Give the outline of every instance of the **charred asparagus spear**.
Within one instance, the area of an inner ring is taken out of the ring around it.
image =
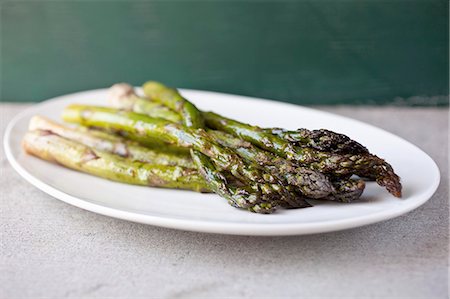
[[[188,155],[176,154],[153,150],[142,146],[135,142],[111,134],[81,126],[73,128],[59,124],[47,118],[40,116],[35,116],[31,118],[29,125],[29,130],[35,130],[48,131],[67,139],[80,143],[98,150],[118,155],[125,158],[130,158],[131,160],[160,165],[179,166],[195,169],[195,165]]]
[[[26,152],[48,161],[55,162],[69,168],[80,171],[111,180],[131,184],[157,187],[186,189],[201,192],[206,192],[210,190],[201,176],[199,176],[196,170],[179,166],[175,166],[159,165],[139,162],[97,150],[59,136],[49,131],[36,130],[28,132],[23,139],[22,144]]]
[[[366,147],[363,146],[359,143],[349,138],[348,136],[324,129],[314,130],[310,130],[302,128],[293,131],[280,128],[271,128],[269,129],[265,129],[265,131],[280,137],[289,142],[301,147],[309,147],[321,151],[345,154],[346,153],[360,154],[369,152]]]
[[[303,165],[327,174],[338,176],[354,174],[373,179],[381,186],[385,186],[388,191],[397,197],[401,197],[401,186],[399,177],[395,174],[392,168],[388,163],[374,155],[365,153],[361,154],[341,154],[319,151],[312,148],[304,148],[296,146],[277,136],[270,133],[263,129],[226,118],[217,114],[211,112],[203,113],[206,122],[209,127],[223,131],[235,135],[279,156],[286,158],[300,165]]]

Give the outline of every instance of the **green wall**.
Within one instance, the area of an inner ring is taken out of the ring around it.
[[[40,101],[50,97],[81,90],[106,87],[116,82],[125,81],[138,85],[149,79],[156,79],[173,86],[210,90],[269,98],[301,104],[342,104],[346,103],[431,105],[444,104],[448,101],[448,42],[448,2],[439,0],[411,1],[347,1],[81,1],[4,1],[1,6],[1,101]]]

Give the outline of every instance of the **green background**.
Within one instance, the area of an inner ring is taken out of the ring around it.
[[[1,101],[40,101],[57,95],[89,89],[107,87],[114,83],[123,81],[138,85],[149,79],[156,79],[173,86],[217,91],[268,98],[300,104],[379,104],[442,105],[448,102],[448,2],[435,0],[417,1],[348,1],[99,1],[10,1],[1,3]]]

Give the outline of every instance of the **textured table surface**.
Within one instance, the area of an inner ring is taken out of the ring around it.
[[[431,200],[416,210],[398,218],[369,226],[333,233],[291,237],[250,237],[207,234],[179,231],[128,222],[99,215],[68,205],[40,191],[21,178],[6,161],[2,146],[1,153],[1,224],[0,298],[195,298],[254,297],[271,298],[283,297],[300,298],[320,297],[353,298],[369,297],[382,298],[448,298],[449,188],[448,182],[448,110],[431,108],[349,107],[321,107],[321,109],[363,120],[392,132],[417,145],[429,154],[439,165],[442,177],[440,187]],[[29,105],[1,104],[1,130],[2,138],[7,121]]]

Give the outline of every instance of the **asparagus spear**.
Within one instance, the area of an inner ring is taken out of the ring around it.
[[[397,197],[401,197],[401,188],[400,179],[394,172],[392,168],[388,163],[374,155],[370,154],[339,154],[319,151],[311,148],[303,148],[295,146],[281,138],[270,133],[263,129],[226,118],[212,112],[208,112],[203,115],[208,126],[235,135],[277,155],[288,159],[294,162],[331,175],[345,175],[354,174],[373,179],[381,186],[385,186],[388,191]]]
[[[265,129],[265,131],[277,136],[297,146],[313,148],[317,150],[338,153],[351,153],[356,154],[369,153],[366,147],[363,146],[359,143],[349,138],[348,136],[324,129],[314,130],[310,130],[302,128],[293,131],[280,128],[272,128],[268,129]],[[155,107],[154,110],[159,109]]]
[[[157,151],[141,146],[135,142],[121,138],[118,136],[80,126],[76,128],[71,128],[57,123],[47,118],[40,116],[33,116],[29,123],[29,130],[39,130],[48,131],[70,140],[80,143],[98,150],[107,152],[118,155],[125,158],[130,158],[131,160],[161,165],[176,166],[180,166],[190,168],[195,168],[195,165],[188,155],[182,155]]]
[[[28,132],[22,141],[22,145],[26,152],[45,160],[55,162],[69,168],[111,180],[131,184],[167,188],[175,188],[191,190],[199,192],[207,192],[209,189],[202,178],[195,170],[179,166],[173,166],[159,165],[139,162],[97,150],[76,142],[61,137],[49,131],[36,130]]]
[[[158,118],[162,118],[174,122],[179,123],[183,122],[181,116],[176,112],[175,112],[163,105],[152,102],[138,96],[131,85],[124,83],[120,83],[112,86],[109,90],[108,101],[111,106],[125,110],[148,115],[152,117]]]
[[[149,97],[161,103],[174,111],[178,112],[182,119],[185,126],[192,128],[204,128],[204,122],[200,112],[193,104],[185,99],[179,94],[177,90],[168,87],[158,82],[152,81],[147,81],[143,86],[144,93]]]
[[[140,97],[134,92],[134,88],[130,85],[125,83],[114,84],[109,90],[108,95],[108,102],[111,107],[122,110],[134,112],[147,115],[156,118],[160,118],[181,124],[182,122],[181,116],[177,113],[168,108],[163,105],[150,101],[146,98]],[[156,140],[134,135],[130,135],[125,132],[120,132],[123,137],[133,140],[147,147],[179,155],[190,155],[189,150],[169,145]]]

